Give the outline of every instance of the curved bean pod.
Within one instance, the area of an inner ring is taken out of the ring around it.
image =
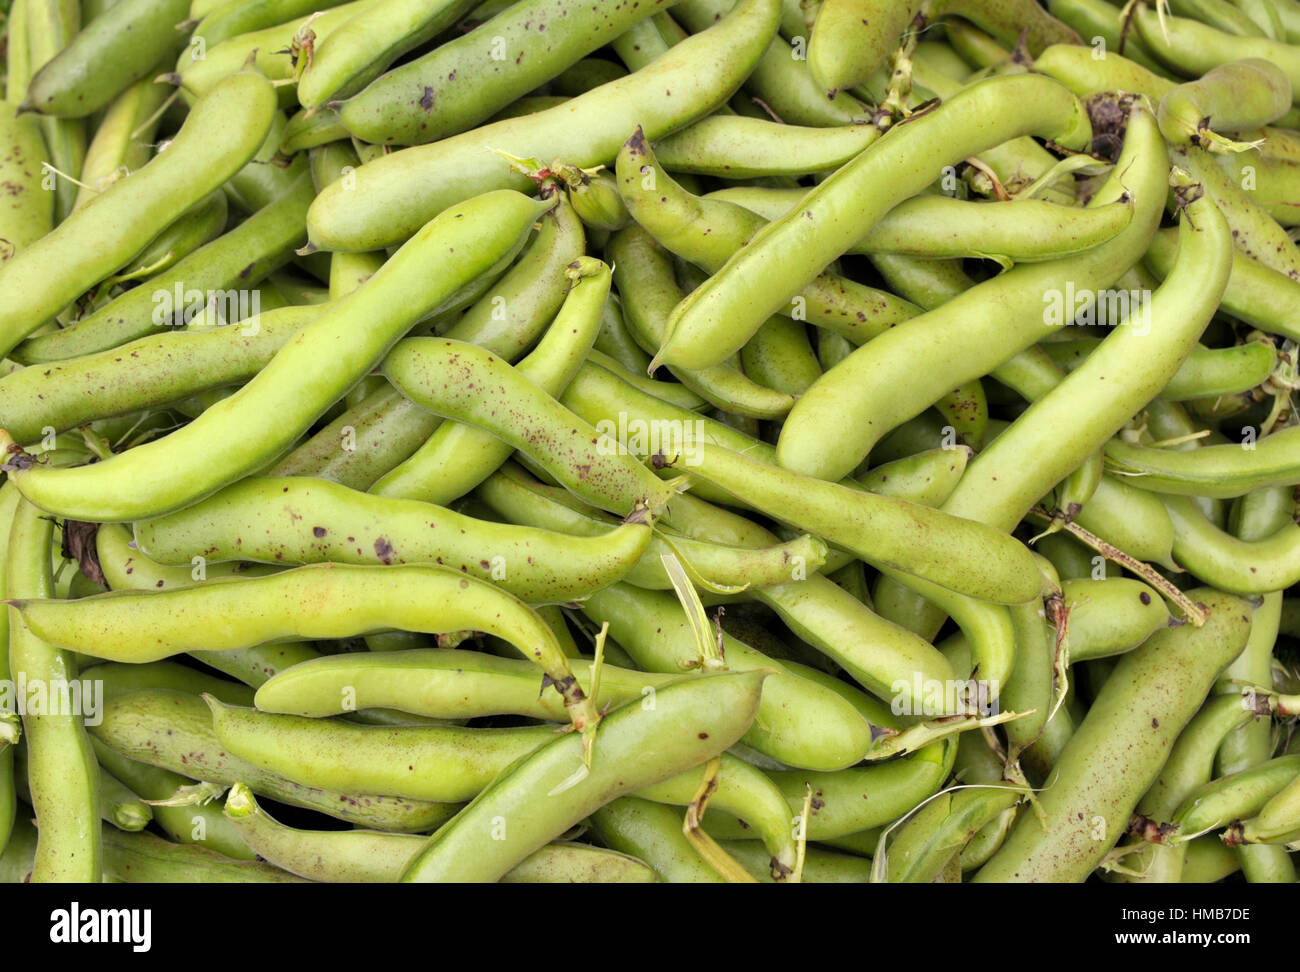
[[[1126,481],[1143,490],[1186,496],[1229,498],[1266,486],[1294,484],[1300,477],[1300,428],[1289,427],[1259,439],[1237,444],[1210,445],[1188,452],[1144,446],[1113,440],[1105,448],[1111,469],[1124,475]]]
[[[1081,147],[1091,139],[1091,129],[1082,108],[1062,86],[1041,76],[993,78],[968,87],[932,112],[893,129],[807,195],[798,209],[767,225],[708,282],[688,297],[674,312],[660,357],[665,363],[697,368],[716,363],[738,348],[765,321],[862,236],[893,206],[924,189],[944,167],[1017,136],[1036,132],[1068,146]],[[958,134],[948,122],[951,115],[969,114],[997,122],[976,132]],[[864,186],[889,185],[890,192],[864,193]],[[1015,103],[1016,111],[1002,110]]]
[[[1240,133],[1268,125],[1288,112],[1292,103],[1291,83],[1281,69],[1270,62],[1257,58],[1247,58],[1213,68],[1197,80],[1179,85],[1167,92],[1160,102],[1156,118],[1166,139],[1175,144],[1196,144],[1205,147],[1216,144],[1216,135],[1222,132]]]
[[[91,466],[58,470],[35,466],[10,472],[20,488],[44,508],[71,517],[104,521],[145,519],[183,507],[252,472],[293,443],[342,394],[369,371],[425,311],[455,297],[458,291],[510,258],[522,243],[524,234],[546,205],[509,191],[482,196],[436,217],[358,290],[330,306],[313,323],[295,336],[250,383],[179,431]],[[443,260],[443,272],[431,280],[427,272],[428,260],[435,254]],[[307,372],[315,376],[309,390],[301,387],[298,378]],[[210,457],[218,452],[224,461],[212,464]]]
[[[727,201],[694,196],[677,184],[661,167],[639,128],[620,150],[615,164],[619,190],[634,219],[664,247],[708,272],[717,272],[732,255],[745,248],[765,223],[762,217]],[[821,273],[800,290],[780,312],[831,329],[860,344],[918,312],[910,303],[832,273]]]
[[[783,665],[724,633],[723,650],[728,666],[736,671],[775,670],[764,690],[759,722],[745,734],[745,743],[786,764],[824,770],[839,769],[859,761],[871,746],[870,726],[851,704],[841,697],[786,669]],[[698,647],[686,617],[673,595],[647,591],[619,584],[597,593],[583,603],[581,610],[595,621],[610,623],[610,636],[629,653],[641,668],[662,673],[680,673],[683,663],[698,662]]]
[[[1037,400],[975,458],[945,506],[944,511],[1011,531],[1037,501],[1106,443],[1140,408],[1158,395],[1180,368],[1214,314],[1227,282],[1231,264],[1232,238],[1227,222],[1207,195],[1192,200],[1180,222],[1179,256],[1164,284],[1121,326],[1117,326],[1092,355],[1053,389]],[[1091,415],[1086,428],[1080,428],[1076,419],[1081,408]],[[1033,463],[1024,463],[1024,455],[1034,455]]]
[[[102,15],[89,22],[69,43],[32,78],[26,97],[27,106],[45,115],[78,118],[97,112],[138,80],[144,78],[164,60],[170,60],[187,41],[186,33],[176,30],[175,25],[184,20],[188,12],[188,0],[121,0]]]
[[[1203,588],[1191,594],[1209,608],[1209,618],[1202,627],[1185,626],[1156,633],[1143,646],[1124,655],[1055,764],[1051,783],[1037,796],[1048,823],[1045,827],[1033,813],[1021,816],[1003,846],[974,877],[977,882],[1020,881],[1083,881],[1125,832],[1132,809],[1157,776],[1177,738],[1201,704],[1219,672],[1244,647],[1249,627],[1249,606],[1239,599]],[[1095,839],[1100,826],[1103,839]]]
[[[1039,594],[1042,578],[1025,548],[998,530],[981,527],[961,519],[942,517],[922,507],[802,476],[707,443],[696,443],[692,446],[701,461],[689,467],[692,475],[713,483],[771,515],[791,521],[853,551],[866,561],[922,577],[953,591],[999,603],[1021,603]],[[942,535],[941,548],[930,549],[934,537]]]
[[[531,853],[618,796],[665,779],[714,758],[739,739],[756,716],[764,671],[707,675],[678,681],[659,689],[653,710],[633,703],[616,710],[602,720],[597,729],[591,771],[573,783],[574,770],[582,764],[582,741],[574,736],[558,736],[496,778],[469,806],[433,835],[402,877],[406,882],[494,881]],[[492,840],[497,821],[505,821],[504,840]]]
[[[381,76],[340,106],[340,117],[353,135],[376,144],[416,145],[450,137],[473,128],[510,103],[548,81],[637,22],[670,4],[665,0],[657,0],[635,7],[605,2],[594,8],[571,0],[558,4],[527,0],[507,8],[469,32]],[[322,99],[309,87],[307,105]],[[369,17],[380,22],[380,10]]]
[[[861,348],[817,382],[792,410],[778,440],[777,459],[785,467],[821,478],[837,478],[856,466],[883,434],[922,411],[956,384],[984,374],[1053,330],[1053,302],[1067,292],[1102,291],[1140,258],[1156,228],[1167,190],[1168,157],[1152,116],[1139,104],[1132,105],[1123,150],[1114,172],[1090,203],[1094,207],[1129,195],[1134,201],[1134,215],[1128,226],[1109,242],[1079,255],[1039,264],[1023,265],[959,294],[945,304],[890,330]],[[814,431],[846,412],[860,417],[833,445]],[[960,340],[955,339],[951,321],[964,321]],[[909,374],[903,389],[888,375]],[[756,239],[744,252],[755,253],[761,242]],[[999,314],[987,315],[988,306],[999,306]],[[814,211],[806,200],[799,212]],[[987,332],[974,323],[988,321]],[[1041,489],[1030,499],[1031,503],[1047,490]],[[992,82],[1024,80],[999,77]],[[789,217],[768,226],[785,225]]]
[[[1063,580],[1061,586],[1069,621],[1067,644],[1071,663],[1124,653],[1137,647],[1156,631],[1171,624],[1167,606],[1157,593],[1141,582],[1130,578],[1115,577],[1096,580],[1090,578]]]
[[[375,795],[347,794],[301,785],[255,766],[226,753],[212,730],[212,714],[200,697],[164,689],[134,691],[105,702],[102,723],[91,730],[96,739],[123,756],[207,782],[230,785],[241,781],[258,793],[288,804],[318,811],[351,823],[388,831],[417,832],[441,825],[457,808],[440,804]]]
[[[1196,345],[1160,394],[1159,398],[1170,401],[1185,401],[1249,391],[1265,382],[1277,364],[1277,352],[1271,343],[1263,340],[1253,340],[1243,344],[1220,348],[1210,348]],[[1051,342],[1043,346],[1052,359],[1067,369],[1075,367],[1098,347],[1101,342],[1093,337],[1069,341]]]
[[[743,0],[731,15],[712,29],[683,41],[645,69],[596,89],[556,107],[519,118],[507,119],[424,146],[398,151],[358,168],[354,189],[345,192],[337,185],[325,188],[308,213],[309,238],[319,249],[370,250],[401,241],[443,208],[478,193],[497,188],[527,188],[531,183],[495,151],[501,148],[519,157],[560,158],[583,169],[611,162],[630,131],[640,124],[653,139],[710,113],[739,85],[774,34],[779,13],[779,0]]]
[[[86,206],[9,261],[0,275],[0,346],[6,354],[25,336],[50,319],[82,293],[126,263],[176,216],[216,189],[248,161],[266,136],[274,110],[274,94],[266,79],[252,72],[241,72],[231,77],[196,104],[167,150],[131,176],[112,185]],[[206,163],[197,174],[192,161],[198,155]]]
[[[1261,812],[1271,799],[1293,784],[1300,772],[1300,756],[1288,755],[1273,758],[1248,769],[1220,777],[1199,787],[1184,799],[1173,816],[1172,822],[1178,826],[1178,837],[1186,840],[1211,830],[1221,829],[1234,821],[1252,817]]]
[[[702,119],[683,129],[656,140],[654,149],[659,162],[670,171],[736,179],[783,175],[799,176],[832,171],[846,163],[879,137],[879,128],[867,125],[846,125],[827,128],[777,123],[766,119],[716,114]]]
[[[373,493],[387,497],[407,496],[435,503],[448,503],[468,493],[509,458],[513,448],[478,426],[444,421],[409,459],[370,488]],[[565,275],[571,286],[564,303],[537,347],[515,366],[518,374],[553,396],[559,395],[585,359],[600,329],[611,280],[610,268],[594,258],[580,257],[567,267]]]
[[[267,863],[311,881],[352,883],[395,882],[415,854],[425,845],[427,839],[418,835],[359,830],[345,831],[311,831],[291,828],[271,817],[257,802],[251,790],[238,782],[228,792],[222,814]],[[501,878],[505,883],[642,883],[656,880],[650,868],[634,857],[582,844],[555,842],[538,850]]]
[[[162,518],[136,523],[135,538],[141,553],[165,563],[189,563],[195,555],[211,562],[237,560],[277,564],[338,563],[361,564],[436,564],[485,581],[492,581],[516,596],[533,603],[575,601],[620,579],[644,553],[652,531],[645,522],[616,523],[589,539],[524,526],[512,527],[478,520],[432,504],[373,496],[322,480],[286,477],[266,478],[249,477],[199,503]]]
[[[28,777],[31,798],[41,829],[32,876],[33,882],[95,882],[99,880],[102,857],[98,803],[98,768],[80,712],[63,711],[71,705],[50,705],[51,711],[24,711],[22,715],[24,739],[29,762]],[[20,500],[12,517],[5,570],[6,594],[10,597],[51,597],[54,591],[50,570],[53,523],[29,502]],[[57,694],[56,684],[76,681],[76,665],[70,653],[47,642],[29,628],[16,610],[9,610],[8,657],[11,677],[43,690],[53,698]]]
[[[297,84],[298,101],[306,108],[317,108],[328,100],[346,98],[358,92],[385,71],[397,59],[451,27],[478,4],[479,0],[441,0],[431,3],[420,0],[408,0],[404,3],[389,2],[362,10],[317,44],[310,65]]]
[[[275,640],[349,637],[393,628],[434,634],[477,629],[504,638],[547,672],[580,729],[595,721],[594,709],[578,688],[554,633],[530,607],[488,583],[446,568],[415,565],[376,567],[317,564],[258,578],[217,580],[197,586],[151,593],[114,592],[74,601],[41,600],[13,601],[26,621],[58,644],[73,643],[78,651],[113,660],[150,661],[191,650],[218,651],[245,648]],[[124,641],[122,624],[135,632]]]
[[[0,203],[0,266],[17,253],[39,240],[53,228],[54,196],[41,187],[42,163],[46,147],[36,119],[18,114],[15,106],[6,102],[0,107],[0,179],[9,188]]]

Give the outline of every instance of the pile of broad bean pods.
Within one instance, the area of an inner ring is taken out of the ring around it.
[[[1300,384],[1300,0],[386,0],[10,0],[0,115],[0,593],[0,880],[85,882],[1083,882],[1295,882],[1300,836],[1300,602],[1285,595],[1300,578],[1300,422],[1291,397]]]

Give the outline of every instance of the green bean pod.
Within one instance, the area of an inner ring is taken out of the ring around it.
[[[886,848],[886,880],[890,883],[928,883],[934,881],[943,869],[963,848],[984,825],[992,821],[1023,798],[1024,791],[1018,787],[986,784],[976,788],[962,789],[940,795],[926,803],[894,832]]]
[[[333,720],[269,713],[223,704],[210,695],[203,696],[212,711],[212,729],[223,748],[235,758],[303,786],[349,793],[373,793],[438,803],[459,803],[473,798],[505,767],[553,737],[556,727],[544,725],[501,729],[472,729],[454,726],[365,726]]]
[[[1161,98],[1157,115],[1162,132],[1171,143],[1209,146],[1217,143],[1215,136],[1223,132],[1239,133],[1268,125],[1288,112],[1292,103],[1291,82],[1278,66],[1258,58],[1248,58],[1215,67],[1197,80],[1176,86]]]
[[[929,114],[896,127],[809,193],[796,210],[764,227],[746,247],[733,255],[723,268],[675,309],[659,359],[666,363],[697,368],[717,363],[740,346],[757,328],[870,229],[890,208],[927,187],[944,166],[978,153],[983,147],[1036,131],[1065,145],[1081,147],[1091,139],[1091,128],[1081,107],[1063,86],[1040,76],[1025,75],[990,79],[970,86]],[[997,123],[966,138],[947,124],[948,115],[970,113]],[[864,186],[888,184],[890,192],[864,193]],[[1015,103],[1016,111],[1003,110]]]
[[[59,361],[112,349],[155,333],[159,327],[181,327],[193,323],[208,305],[212,308],[205,315],[212,324],[214,317],[223,317],[231,323],[244,317],[255,317],[260,309],[260,292],[248,289],[293,257],[293,250],[303,242],[302,219],[314,195],[310,178],[304,172],[287,193],[234,228],[197,249],[137,287],[131,289],[73,325],[52,334],[31,337],[12,352],[16,360],[31,364]],[[251,331],[254,325],[249,323],[240,330]]]
[[[189,99],[200,97],[231,74],[240,70],[250,61],[255,69],[277,85],[277,102],[282,109],[296,104],[296,57],[305,54],[298,46],[306,30],[312,35],[312,44],[323,44],[332,33],[355,16],[379,5],[379,0],[353,0],[345,4],[328,7],[315,16],[316,4],[308,13],[312,19],[300,14],[261,28],[236,35],[214,43],[197,30],[190,46],[179,54],[171,79]]]
[[[607,256],[613,266],[615,284],[623,301],[624,318],[631,335],[644,352],[655,353],[662,340],[664,323],[672,309],[684,297],[674,277],[671,255],[647,232],[635,224],[613,235],[607,247]],[[793,396],[759,386],[730,362],[697,371],[669,368],[670,372],[690,390],[718,408],[738,414],[762,418],[780,418],[788,413],[794,402]]]
[[[1159,394],[1181,367],[1213,315],[1229,276],[1233,240],[1228,225],[1209,196],[1199,196],[1190,203],[1180,223],[1179,255],[1173,270],[1159,289],[1122,325],[1118,325],[1093,354],[1051,391],[1041,397],[975,459],[944,508],[946,512],[991,524],[1006,531],[1012,529],[1042,496],[1099,450],[1141,407]],[[1081,408],[1091,416],[1086,430],[1076,423]],[[1021,461],[1026,449],[1036,457],[1032,466]]]
[[[1283,226],[1294,227],[1300,223],[1300,163],[1290,159],[1276,159],[1252,153],[1219,153],[1215,159],[1232,181],[1251,193],[1251,197],[1262,210]]]
[[[1300,283],[1285,274],[1266,266],[1238,248],[1234,248],[1232,268],[1221,304],[1222,312],[1261,330],[1300,341],[1300,326],[1296,325],[1292,309],[1300,298]],[[1144,258],[1144,265],[1162,277],[1170,271],[1176,250],[1172,230],[1162,230],[1156,234]]]
[[[702,541],[670,533],[661,526],[650,540],[639,562],[621,578],[633,586],[663,591],[673,587],[661,558],[671,553],[683,561],[692,574],[720,587],[759,588],[786,583],[799,572],[814,572],[825,564],[829,550],[822,540],[806,535],[788,542],[765,547],[745,547]],[[617,521],[578,501],[561,488],[544,486],[510,463],[505,465],[479,487],[475,495],[507,522],[582,537],[603,537],[617,525]]]
[[[1113,440],[1106,447],[1107,460],[1113,471],[1123,474],[1128,482],[1144,490],[1186,496],[1229,498],[1266,486],[1294,484],[1300,477],[1300,428],[1286,428],[1256,441],[1252,437],[1241,443],[1205,446],[1190,452],[1144,446]]]
[[[1251,843],[1292,843],[1300,839],[1300,775],[1293,781],[1268,800],[1256,815],[1244,821],[1242,827],[1242,839]]]
[[[1300,89],[1300,53],[1286,43],[1266,37],[1238,37],[1186,17],[1158,16],[1156,11],[1143,6],[1135,11],[1133,21],[1138,36],[1157,59],[1179,73],[1193,77],[1199,77],[1224,64],[1248,58],[1271,62],[1285,74],[1294,91]]]
[[[531,0],[510,6],[470,32],[378,78],[340,106],[340,116],[353,135],[377,144],[415,145],[447,138],[475,127],[507,105],[551,79],[644,18],[670,4],[662,0],[633,8],[610,3],[593,9],[568,0],[558,5]],[[312,104],[320,100],[311,88]]]
[[[32,600],[22,602],[20,610],[57,643],[72,643],[84,653],[115,660],[150,661],[191,650],[230,651],[286,638],[339,638],[390,629],[443,633],[474,629],[503,637],[547,672],[581,729],[594,721],[593,710],[576,685],[566,659],[550,628],[524,603],[484,581],[473,579],[447,568],[417,565],[375,567],[317,564],[256,578],[215,580],[198,586],[150,593],[114,592],[74,601]],[[135,636],[124,643],[120,627],[133,613]],[[238,619],[243,623],[219,625],[218,619]]]
[[[210,783],[231,785],[241,781],[258,793],[292,805],[312,809],[358,825],[399,832],[417,832],[441,825],[455,810],[454,806],[368,794],[347,794],[301,785],[239,759],[225,751],[213,732],[211,712],[199,697],[164,689],[139,690],[107,701],[101,724],[92,728],[94,736],[108,747],[126,757]]]
[[[796,405],[783,428],[776,452],[779,464],[820,478],[838,478],[856,466],[885,432],[918,413],[957,384],[987,372],[1053,330],[1053,306],[1061,310],[1061,324],[1075,314],[1063,310],[1064,294],[1107,288],[1140,257],[1157,226],[1167,187],[1167,156],[1155,122],[1140,104],[1132,105],[1124,147],[1114,172],[1089,205],[1098,206],[1127,195],[1134,200],[1134,215],[1128,226],[1109,242],[1079,255],[1039,264],[1023,265],[961,293],[945,304],[890,330],[861,348],[820,380]],[[860,416],[851,429],[830,444],[816,430],[846,412]],[[953,338],[953,320],[965,321],[960,340]],[[1032,505],[1053,483],[1035,489],[1027,502]],[[990,331],[986,334],[969,322],[989,319]],[[890,375],[909,374],[902,391]],[[1218,234],[1206,231],[1208,250],[1219,240]],[[985,312],[992,305],[999,307],[995,325]],[[760,252],[758,238],[744,252]],[[806,199],[799,212],[814,212]],[[991,80],[998,83],[1023,80],[1011,77]],[[768,226],[787,226],[788,216]],[[1058,481],[1078,463],[1061,471]],[[932,374],[933,382],[918,379]],[[979,82],[971,91],[991,82]]]
[[[1184,568],[1199,578],[1224,590],[1248,596],[1283,590],[1300,579],[1300,527],[1289,520],[1274,533],[1255,541],[1245,541],[1223,531],[1207,518],[1194,499],[1186,496],[1165,496],[1164,502],[1174,525],[1174,559]]]
[[[436,503],[447,503],[469,492],[507,460],[513,449],[489,432],[475,426],[445,421],[409,459],[372,488],[372,492],[388,497],[410,496]],[[564,271],[571,288],[558,313],[537,347],[515,367],[518,374],[551,395],[560,395],[587,355],[599,331],[611,281],[610,267],[592,257],[579,257]]]
[[[76,696],[70,692],[59,705],[58,681],[70,686],[76,679],[76,666],[70,653],[47,642],[28,627],[15,609],[11,610],[7,632],[10,676],[45,694],[50,711],[23,710],[23,735],[29,760],[28,779],[33,806],[41,827],[32,878],[36,882],[99,882],[102,857],[98,805],[98,767],[87,735],[82,712],[69,711]],[[51,597],[54,591],[50,569],[53,523],[27,501],[20,501],[12,518],[5,571],[6,593],[9,597]]]
[[[88,146],[81,173],[82,186],[78,190],[74,210],[83,207],[109,185],[146,164],[153,154],[153,140],[161,117],[160,112],[169,93],[168,88],[155,82],[151,77],[132,84],[105,109],[104,115]]]
[[[932,449],[901,459],[875,466],[858,480],[868,491],[937,509],[952,494],[974,453],[968,446],[949,449]]]
[[[1172,155],[1175,163],[1190,172],[1217,204],[1232,228],[1236,247],[1259,262],[1295,281],[1300,281],[1300,250],[1283,228],[1270,218],[1252,197],[1251,193],[1232,181],[1209,152],[1194,145],[1174,148]]]
[[[1138,647],[1152,634],[1170,624],[1170,615],[1166,604],[1153,589],[1135,579],[1115,577],[1103,579],[1067,579],[1062,582],[1062,591],[1069,620],[1067,641],[1070,663],[1120,654]]]
[[[33,244],[53,228],[54,195],[42,187],[42,160],[45,155],[45,144],[39,125],[34,118],[18,114],[15,106],[7,102],[0,106],[0,179],[7,188],[4,199],[0,203],[0,254],[0,265],[10,260],[20,251]]]
[[[1047,826],[1034,814],[1022,815],[1003,846],[975,876],[974,881],[1083,881],[1125,832],[1132,809],[1157,776],[1177,738],[1201,704],[1219,672],[1244,647],[1249,627],[1249,605],[1236,598],[1203,588],[1190,593],[1210,610],[1207,622],[1199,628],[1189,625],[1156,633],[1143,646],[1124,655],[1054,765],[1050,783],[1037,795]]]
[[[831,92],[849,89],[862,83],[883,66],[914,19],[927,5],[921,0],[910,0],[900,3],[877,0],[825,0],[817,13],[808,47],[808,69],[824,90]]]
[[[0,725],[5,731],[5,741],[0,744],[0,854],[10,838],[15,825],[17,800],[13,768],[15,753],[14,738],[20,734],[20,719],[17,713],[7,712],[0,713]],[[14,521],[14,516],[19,500],[16,489],[6,483],[0,490],[0,542],[7,555],[0,558],[0,590],[8,596],[8,562],[7,551],[9,534]],[[9,652],[10,631],[8,611],[0,612],[0,643],[5,647],[0,653],[0,678],[7,683],[12,680]]]
[[[243,835],[259,856],[273,866],[311,881],[355,883],[384,883],[396,881],[413,856],[422,848],[427,839],[416,835],[359,830],[345,831],[314,831],[291,828],[271,817],[257,802],[250,788],[238,783],[228,792],[223,810],[226,819]],[[556,842],[539,849],[501,879],[508,883],[554,883],[576,881],[599,883],[637,883],[654,881],[653,871],[633,857],[580,844]]]
[[[396,60],[452,26],[477,5],[478,0],[442,0],[432,4],[418,0],[391,1],[360,11],[317,45],[309,67],[298,81],[298,100],[307,109],[319,107],[328,100],[346,98],[358,92],[381,74]]]
[[[709,272],[717,272],[733,254],[745,247],[765,223],[762,217],[727,201],[694,196],[682,188],[661,167],[639,128],[619,151],[616,166],[619,190],[634,219],[664,247]],[[824,273],[817,276],[791,298],[791,303],[774,311],[835,330],[860,344],[917,313],[912,305],[889,294],[859,284],[837,274]]]
[[[415,404],[386,382],[348,409],[297,447],[267,471],[272,476],[308,476],[335,482],[352,489],[366,490],[410,457],[440,424],[440,419]]]
[[[1118,59],[1127,60],[1147,70],[1164,73],[1166,69],[1151,55],[1134,30],[1123,32],[1123,18],[1119,9],[1107,0],[1048,0],[1048,10],[1052,15],[1072,28],[1085,40],[1087,46],[1077,43],[1054,44],[1043,51],[1036,61],[1051,52],[1058,52],[1073,48],[1098,61],[1109,62]],[[1093,53],[1099,37],[1103,45],[1104,57],[1098,57]],[[1108,90],[1140,90],[1120,85],[1113,85]]]
[[[340,5],[340,0],[193,0],[189,13],[189,19],[198,22],[194,29],[194,37],[203,39],[205,47],[213,47],[228,39],[303,18],[317,10],[326,10]]]
[[[1207,782],[1185,797],[1171,820],[1178,828],[1177,839],[1189,840],[1206,832],[1226,827],[1234,821],[1247,819],[1260,813],[1269,801],[1293,784],[1300,772],[1300,756],[1288,755],[1273,758],[1249,768]]]
[[[645,861],[652,869],[661,883],[724,883],[725,879],[700,856],[683,832],[683,814],[679,808],[658,804],[632,796],[624,796],[616,799],[594,812],[587,821],[599,841],[615,851]],[[766,862],[767,856],[763,848],[754,847]],[[706,828],[712,821],[712,815],[705,814]]]
[[[248,71],[232,76],[193,108],[181,130],[164,152],[133,175],[114,184],[40,240],[18,254],[0,275],[0,299],[6,310],[0,317],[0,345],[7,354],[21,339],[56,314],[81,293],[122,266],[175,217],[222,184],[248,160],[264,138],[274,111],[273,91],[265,79]],[[196,174],[192,158],[199,154],[205,161],[202,170]]]
[[[516,265],[505,274],[448,329],[443,336],[481,346],[513,362],[531,347],[558,313],[571,286],[565,269],[583,257],[587,245],[582,224],[567,198],[557,200],[555,206],[541,217],[537,234]]]
[[[742,0],[733,13],[714,28],[681,42],[647,68],[546,111],[496,122],[432,144],[391,153],[359,168],[354,189],[346,193],[336,185],[323,190],[308,215],[309,238],[317,247],[327,249],[375,249],[408,237],[428,218],[455,202],[489,189],[531,185],[495,151],[501,149],[520,157],[558,158],[584,169],[611,162],[630,131],[641,123],[650,138],[657,138],[713,111],[739,84],[773,36],[779,12],[779,0]]]
[[[171,59],[187,42],[187,33],[176,30],[176,25],[187,18],[188,4],[185,0],[119,0],[103,15],[89,22],[59,54],[38,71],[31,81],[26,100],[29,107],[45,115],[74,118],[85,117],[98,111],[136,82],[146,77],[160,62]]]
[[[73,211],[89,136],[86,120],[79,118],[38,115],[38,123],[43,133],[46,152],[43,175],[53,183],[55,223],[62,222]],[[27,22],[26,54],[30,68],[37,71],[27,89],[22,108],[30,110],[34,87],[44,68],[51,65],[76,38],[82,24],[81,5],[73,0],[29,0],[25,14]]]
[[[774,317],[764,324],[741,351],[741,360],[745,373],[761,384],[792,395],[803,394],[822,374],[822,369],[812,348],[805,324],[784,317]]]
[[[1134,211],[1131,202],[1119,201],[1096,208],[1069,208],[1032,198],[993,204],[967,201],[941,195],[921,195],[902,202],[883,217],[872,229],[846,252],[866,254],[903,254],[927,259],[979,257],[1014,263],[1041,262],[1088,250],[1112,238],[1130,223]],[[799,203],[806,189],[770,189],[742,186],[713,191],[705,198],[722,199],[740,204],[769,220],[779,218]]]
[[[477,198],[435,218],[359,290],[328,307],[320,317],[286,344],[257,376],[228,399],[173,434],[88,467],[59,470],[33,466],[10,474],[43,508],[71,517],[104,521],[145,519],[181,508],[254,471],[289,447],[332,403],[364,376],[420,317],[513,256],[534,219],[547,206],[507,190]],[[435,253],[443,259],[443,272],[431,280],[427,272],[428,260]],[[299,378],[308,372],[314,376],[309,390],[302,387]],[[215,449],[224,457],[221,463],[209,462]]]
[[[736,670],[776,669],[765,690],[759,723],[744,736],[747,744],[789,765],[828,770],[850,765],[864,756],[871,744],[869,725],[849,703],[790,671],[749,646],[724,634],[723,649],[728,666]],[[609,621],[611,635],[644,669],[665,673],[680,672],[682,663],[698,661],[698,647],[686,617],[672,595],[641,590],[620,583],[595,594],[582,604],[582,611],[597,622]]]
[[[951,770],[956,750],[956,740],[949,739],[932,743],[900,759],[832,772],[813,772],[794,770],[775,771],[768,774],[784,792],[793,813],[802,814],[807,788],[811,786],[813,801],[804,832],[808,840],[819,841],[843,837],[886,824],[905,814],[939,790]],[[742,827],[725,824],[720,820],[710,826],[711,834],[728,839],[749,836]]]
[[[443,880],[496,881],[525,857],[618,796],[668,778],[715,757],[739,739],[756,716],[765,671],[705,675],[675,682],[659,689],[653,709],[634,704],[619,708],[603,719],[598,727],[590,771],[575,781],[574,771],[582,764],[582,742],[574,736],[558,736],[496,778],[469,806],[434,834],[403,875],[403,881],[434,882]]]
[[[222,234],[226,226],[228,211],[227,196],[220,190],[215,190],[184,213],[161,233],[143,250],[133,258],[132,263],[112,280],[127,281],[143,277],[153,278],[168,270],[191,253]]]
[[[614,524],[589,540],[525,526],[506,526],[475,519],[432,504],[373,496],[325,481],[291,477],[249,477],[199,503],[162,518],[136,523],[135,538],[141,553],[165,563],[189,563],[195,555],[212,562],[236,560],[276,564],[304,564],[324,561],[357,564],[437,564],[485,581],[492,581],[516,596],[533,603],[575,601],[620,579],[644,553],[652,531],[644,522]]]
[[[1136,814],[1142,818],[1144,828],[1148,823],[1156,827],[1155,836],[1161,836],[1159,825],[1168,821],[1191,792],[1211,780],[1215,753],[1223,739],[1235,728],[1245,724],[1254,714],[1239,695],[1215,697],[1206,703],[1181,734],[1160,774],[1137,806]],[[1141,882],[1176,883],[1182,878],[1188,844],[1165,841],[1134,846],[1138,862],[1132,869],[1139,872]]]
[[[850,160],[879,137],[879,128],[867,125],[845,125],[826,128],[777,123],[767,119],[716,114],[701,119],[687,127],[655,141],[654,150],[659,161],[668,171],[737,179],[773,176],[800,176],[832,171]]]
[[[771,515],[792,522],[847,548],[866,561],[925,578],[950,590],[999,603],[1021,603],[1035,596],[1041,588],[1041,576],[1024,547],[1001,532],[955,518],[950,519],[922,507],[792,473],[706,443],[693,444],[699,463],[688,467],[692,475],[713,483]],[[941,535],[943,543],[936,545],[934,539]]]
[[[96,803],[100,819],[120,831],[137,832],[148,826],[153,820],[152,808],[124,784],[101,767],[96,772]],[[19,747],[15,753],[14,772],[19,796],[24,802],[31,803],[26,755],[24,747]]]
[[[104,745],[99,739],[92,738],[92,744],[99,762],[103,769],[120,778],[145,800],[162,801],[152,805],[153,821],[175,843],[202,845],[227,857],[240,860],[254,860],[256,856],[239,834],[223,817],[218,806],[211,804],[184,806],[167,805],[181,788],[192,785],[194,781],[187,777],[125,757]]]
[[[1277,365],[1277,351],[1269,341],[1253,340],[1246,343],[1222,348],[1210,348],[1196,345],[1160,394],[1160,398],[1170,401],[1185,401],[1201,398],[1209,398],[1248,391],[1264,383]],[[1097,339],[1084,338],[1071,341],[1052,342],[1043,346],[1056,362],[1069,370],[1075,367],[1101,343]]]
[[[260,711],[317,718],[371,708],[389,708],[430,717],[458,719],[507,714],[551,721],[564,719],[563,704],[549,694],[539,695],[535,668],[523,660],[455,649],[410,649],[405,651],[325,656],[287,667],[260,686],[255,703]],[[608,665],[602,668],[598,706],[645,698],[675,676],[632,671]],[[575,664],[575,674],[581,685],[589,685],[589,665]]]
[[[148,833],[126,834],[110,829],[104,833],[104,876],[110,879],[130,883],[163,884],[191,883],[195,884],[302,883],[301,879],[261,861],[231,859],[205,846],[194,844],[172,843]]]
[[[543,464],[564,486],[587,501],[625,517],[642,503],[654,513],[664,508],[674,491],[634,458],[609,447],[610,442],[495,355],[466,343],[436,338],[408,338],[384,362],[384,374],[410,399],[444,417],[479,426]]]

